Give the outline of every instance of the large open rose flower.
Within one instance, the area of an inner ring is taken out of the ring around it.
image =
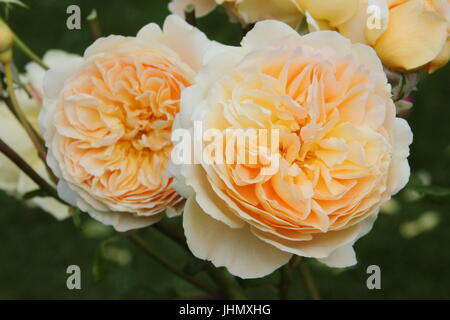
[[[306,15],[311,31],[324,30],[336,30],[353,41],[368,44],[374,47],[384,64],[391,68],[404,71],[423,69],[431,73],[447,64],[450,58],[450,43],[449,39],[450,23],[450,0],[324,0],[320,1],[310,0],[295,0],[301,10]]]
[[[181,129],[195,131],[195,122],[202,123],[203,130],[214,129],[222,134],[211,134],[203,140],[202,155],[194,150],[194,164],[183,164],[181,160],[186,143],[176,143],[170,167],[170,173],[176,177],[175,188],[187,198],[183,221],[187,243],[195,256],[212,261],[215,266],[225,266],[232,274],[244,278],[263,277],[288,262],[292,255],[318,258],[329,266],[344,267],[357,263],[352,245],[370,230],[381,205],[406,184],[410,172],[407,160],[412,134],[406,121],[396,117],[394,104],[382,65],[373,49],[366,45],[354,44],[336,32],[322,31],[302,36],[285,24],[274,21],[264,21],[257,24],[244,39],[241,47],[225,47],[208,51],[195,85],[185,90],[182,96],[181,110],[175,121],[173,137],[175,142]],[[272,157],[263,139],[254,139],[245,146],[244,154],[257,156],[256,163],[220,161],[220,154],[237,148],[235,139],[226,139],[226,131],[238,129],[264,129],[279,132],[278,157]],[[279,159],[278,170],[266,170],[275,159]]]
[[[45,94],[44,107],[40,115],[40,122],[48,149],[48,164],[60,180],[58,186],[59,195],[68,202],[87,212],[96,219],[121,231],[142,227],[155,223],[162,217],[162,212],[167,209],[169,214],[176,214],[183,199],[171,188],[172,180],[164,175],[172,147],[170,139],[173,119],[179,110],[179,101],[182,90],[191,85],[201,62],[203,53],[210,44],[205,35],[173,14],[166,19],[163,30],[155,24],[150,24],[141,29],[136,37],[111,36],[99,39],[86,50],[83,58],[75,59],[49,71],[46,75],[44,84]]]
[[[36,150],[33,144],[23,128],[4,103],[0,103],[0,137],[10,145],[30,166],[50,183],[52,182],[45,167],[44,162],[40,159]],[[28,90],[29,94],[23,88],[17,88],[15,92],[21,107],[27,118],[33,127],[38,131],[38,115],[41,108],[43,96],[43,79],[45,70],[35,62],[30,62],[25,67],[26,73],[20,76],[22,81]],[[0,153],[0,189],[17,196],[21,197],[28,192],[38,189],[37,185],[12,162]],[[48,197],[34,197],[27,202],[32,206],[37,206],[49,213],[59,220],[66,219],[69,215],[69,208],[58,201]],[[49,50],[43,57],[44,63],[53,67],[77,56],[58,50]]]

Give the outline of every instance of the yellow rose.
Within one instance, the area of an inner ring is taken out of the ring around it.
[[[290,25],[295,28],[299,26],[303,18],[303,15],[293,0],[215,0],[172,0],[169,6],[170,11],[183,17],[185,8],[191,4],[196,8],[196,16],[201,17],[206,15],[212,11],[217,5],[221,5],[225,7],[233,18],[245,25],[268,19],[273,19],[282,21]]]
[[[447,0],[417,0],[393,1],[391,0],[389,6],[389,25],[387,29],[379,39],[375,42],[374,47],[380,57],[387,66],[395,69],[408,70],[406,71],[422,68],[431,73],[447,64],[450,58],[450,45],[449,41],[450,23],[450,2]]]
[[[196,84],[183,92],[180,112],[175,121],[173,140],[177,140],[181,132],[195,132],[198,124],[202,125],[204,132],[212,133],[200,141],[202,148],[194,148],[192,164],[180,160],[186,144],[176,142],[169,170],[175,178],[174,188],[188,198],[183,216],[183,224],[188,245],[195,256],[211,261],[217,267],[224,266],[234,275],[244,278],[263,277],[288,262],[292,255],[314,257],[332,267],[345,267],[357,263],[352,245],[370,230],[381,205],[407,184],[410,172],[407,159],[413,135],[406,121],[396,117],[389,85],[380,60],[368,45],[354,44],[336,32],[322,31],[302,36],[285,24],[273,20],[257,23],[242,42],[242,46],[208,50],[203,68],[198,73]],[[227,133],[249,129],[251,143],[240,147]],[[260,130],[279,134],[274,154],[268,153],[269,147],[259,135]],[[231,151],[244,154],[231,160],[243,159],[252,154],[258,161],[222,161]],[[270,172],[271,162],[278,162],[277,170]]]
[[[20,124],[4,104],[0,102],[0,137],[10,145],[30,166],[50,183],[52,183],[43,162],[39,157],[35,148],[23,128]],[[27,118],[38,132],[38,114],[41,107],[43,92],[42,84],[45,70],[34,62],[30,62],[25,67],[27,73],[22,76],[22,80],[32,95],[31,97],[22,89],[17,89],[16,93],[19,103],[23,110]],[[38,186],[14,164],[5,157],[0,154],[0,188],[11,194],[21,196],[30,191],[36,190]],[[36,197],[27,202],[33,206],[37,206],[51,214],[59,220],[66,219],[69,215],[69,208],[54,199],[48,198]],[[50,50],[44,55],[43,59],[44,63],[52,67],[71,59],[76,56],[59,50]]]
[[[393,69],[407,71],[423,69],[431,73],[443,66],[449,61],[450,55],[449,33],[450,23],[450,2],[446,0],[327,0],[323,1],[305,0],[296,0],[300,8],[305,13],[311,31],[324,30],[336,30],[353,41],[368,44],[374,47],[377,53],[385,65]]]
[[[159,221],[165,209],[169,215],[178,213],[182,198],[171,188],[172,180],[164,175],[172,146],[170,139],[173,119],[178,111],[181,91],[192,84],[204,52],[211,43],[205,35],[176,16],[167,17],[162,31],[156,24],[150,24],[141,29],[136,37],[111,36],[99,39],[86,50],[83,58],[75,59],[47,72],[44,85],[45,91],[44,107],[40,114],[40,123],[48,149],[48,164],[59,178],[58,191],[61,198],[87,212],[96,219],[121,231],[147,226]]]

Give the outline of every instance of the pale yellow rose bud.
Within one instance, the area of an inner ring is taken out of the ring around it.
[[[11,48],[13,43],[13,36],[12,32],[8,26],[0,19],[0,62],[3,63],[8,62],[10,61],[12,56],[12,52]]]
[[[374,47],[384,64],[391,68],[408,71],[418,69],[423,69],[429,72],[433,72],[447,63],[450,57],[448,41],[449,30],[448,11],[449,5],[446,0],[438,1],[408,0],[404,1],[389,1],[389,25],[387,29],[374,45]]]

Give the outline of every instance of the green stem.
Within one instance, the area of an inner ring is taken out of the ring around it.
[[[43,69],[48,70],[49,68],[39,57],[39,56],[34,53],[16,34],[12,31],[14,42],[21,51],[33,61],[40,65]]]
[[[5,100],[7,106],[23,127],[38,152],[38,154],[45,166],[51,180],[56,184],[58,180],[46,163],[46,151],[43,139],[40,136],[29,122],[22,110],[19,104],[15,93],[11,62],[6,62],[8,63],[4,63],[4,70],[6,78],[9,97],[9,99]]]
[[[320,300],[320,296],[308,266],[307,263],[304,258],[300,258],[299,267],[300,272],[302,277],[304,281],[308,292],[312,300]]]
[[[212,264],[208,264],[206,271],[211,278],[219,287],[224,289],[226,295],[229,299],[238,300],[246,299],[245,295],[242,289],[234,277],[229,274],[224,268],[215,268]],[[184,234],[177,228],[172,224],[166,220],[162,220],[153,226],[157,229],[157,230],[175,242],[187,251],[190,252],[189,248],[188,248]]]
[[[22,111],[20,107],[14,90],[14,86],[11,61],[6,63],[4,63],[4,70],[6,78],[7,86],[9,97],[11,103],[7,105],[11,111],[21,124],[30,138],[34,145],[37,149],[41,159],[46,160],[46,154],[43,141],[41,137],[37,133],[31,125],[26,117]]]
[[[148,243],[135,233],[128,233],[127,235],[130,240],[136,245],[140,248],[150,257],[157,261],[163,266],[187,282],[201,290],[216,298],[220,297],[220,294],[210,287],[202,283],[193,277],[185,274],[177,267],[170,261],[156,250],[149,246]]]
[[[282,269],[281,267],[280,274],[279,295],[279,296],[281,300],[288,300],[289,298],[289,293],[290,285],[292,281],[292,272],[291,263],[286,264]]]
[[[63,202],[59,198],[56,190],[45,180],[32,168],[28,165],[26,161],[24,160],[11,148],[0,138],[0,152],[2,153],[10,160],[19,168],[33,181],[50,196],[56,199],[61,202]]]
[[[215,268],[212,264],[208,264],[207,271],[209,276],[215,281],[218,286],[224,290],[227,297],[232,300],[246,300],[247,298],[243,292],[242,289],[233,276],[229,274],[225,268]]]

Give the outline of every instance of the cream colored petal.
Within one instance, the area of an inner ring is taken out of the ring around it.
[[[35,62],[30,62],[25,66],[26,74],[27,78],[36,90],[43,94],[43,85],[45,70]],[[46,52],[43,58],[43,62],[48,66],[52,68],[69,60],[74,58],[78,58],[79,56],[74,54],[70,54],[62,50],[51,49]]]
[[[379,75],[381,77],[380,81],[387,83],[386,77],[383,68],[381,61],[373,48],[363,44],[353,44],[353,52],[358,59],[359,63],[368,69],[375,74]]]
[[[297,1],[304,11],[310,12],[313,17],[320,20],[325,20],[329,22],[331,26],[336,26],[343,23],[347,21],[351,18],[356,14],[358,8],[359,0],[319,0],[321,1],[313,0],[297,0]]]
[[[291,257],[291,254],[286,253],[260,240],[251,233],[248,227],[237,229],[231,229],[224,224],[212,218],[204,212],[198,205],[193,197],[188,199],[183,216],[183,224],[188,246],[195,256],[201,259],[209,260],[217,267],[226,267],[230,273],[243,279],[264,277],[288,262]]]
[[[317,233],[313,235],[313,239],[308,241],[291,241],[284,239],[282,239],[266,232],[263,232],[255,228],[252,229],[253,233],[260,239],[270,244],[283,251],[297,255],[306,257],[321,258],[325,258],[327,257],[338,248],[354,242],[360,231],[360,225],[356,225],[345,229],[337,231],[331,231],[323,233]]]
[[[296,31],[287,25],[281,22],[272,20],[268,20],[266,21],[262,21],[257,23],[251,31],[249,31],[240,44],[245,48],[252,49],[260,48],[269,45],[275,45],[288,36],[297,35]]]
[[[393,131],[394,148],[392,161],[389,173],[388,188],[391,194],[397,194],[407,183],[410,176],[410,169],[408,161],[409,151],[409,147],[413,141],[413,135],[411,129],[405,119],[395,118]]]
[[[173,0],[169,3],[168,7],[171,12],[183,18],[185,17],[184,11],[188,5],[194,5],[195,9],[196,16],[197,18],[205,16],[215,9],[216,5],[215,0]]]
[[[425,65],[437,57],[445,45],[447,38],[447,21],[442,17],[431,11],[427,11],[421,0],[410,0],[390,10],[389,25],[387,30],[378,40],[375,45],[375,48],[382,61],[390,68],[408,70],[413,70]]]
[[[56,99],[63,87],[66,80],[76,72],[83,64],[84,60],[81,58],[74,58],[47,71],[44,77],[44,93],[47,98]]]
[[[319,50],[324,49],[330,48],[334,50],[339,56],[346,56],[353,53],[352,50],[352,44],[350,40],[344,37],[335,31],[320,31],[316,32],[313,32],[301,37],[300,42]]]
[[[245,222],[233,213],[227,205],[212,189],[205,172],[198,164],[193,167],[192,175],[186,179],[186,183],[196,191],[195,197],[197,205],[201,207],[204,212],[205,212],[213,218],[225,224],[231,228],[244,228]]]
[[[163,218],[163,214],[159,214],[151,216],[145,217],[139,217],[129,213],[100,211],[93,208],[91,204],[87,204],[85,201],[78,197],[77,202],[77,207],[81,210],[88,213],[91,217],[104,224],[112,226],[116,231],[121,232],[126,232],[134,229],[143,228],[154,224],[158,222]]]
[[[183,213],[183,211],[185,204],[185,200],[183,200],[176,204],[177,205],[171,206],[166,208],[166,213],[167,217],[171,218],[179,216]]]
[[[212,43],[207,38],[200,30],[190,25],[178,16],[176,15],[170,15],[165,20],[162,33],[158,32],[159,27],[155,24],[150,24],[142,28],[137,34],[137,38],[144,41],[157,41],[162,43],[177,53],[182,61],[190,66],[195,70],[198,70],[202,64],[204,54]]]
[[[329,267],[339,268],[343,268],[352,266],[357,263],[356,254],[353,248],[353,244],[349,244],[339,248],[331,253],[328,257],[323,259],[318,260],[323,263]]]
[[[360,229],[358,236],[352,242],[340,247],[334,251],[327,257],[318,260],[330,267],[341,268],[349,267],[355,265],[357,262],[356,254],[353,248],[354,243],[362,237],[364,236],[372,229],[373,225],[377,218],[378,212],[378,208],[377,211],[361,222],[359,223]]]

